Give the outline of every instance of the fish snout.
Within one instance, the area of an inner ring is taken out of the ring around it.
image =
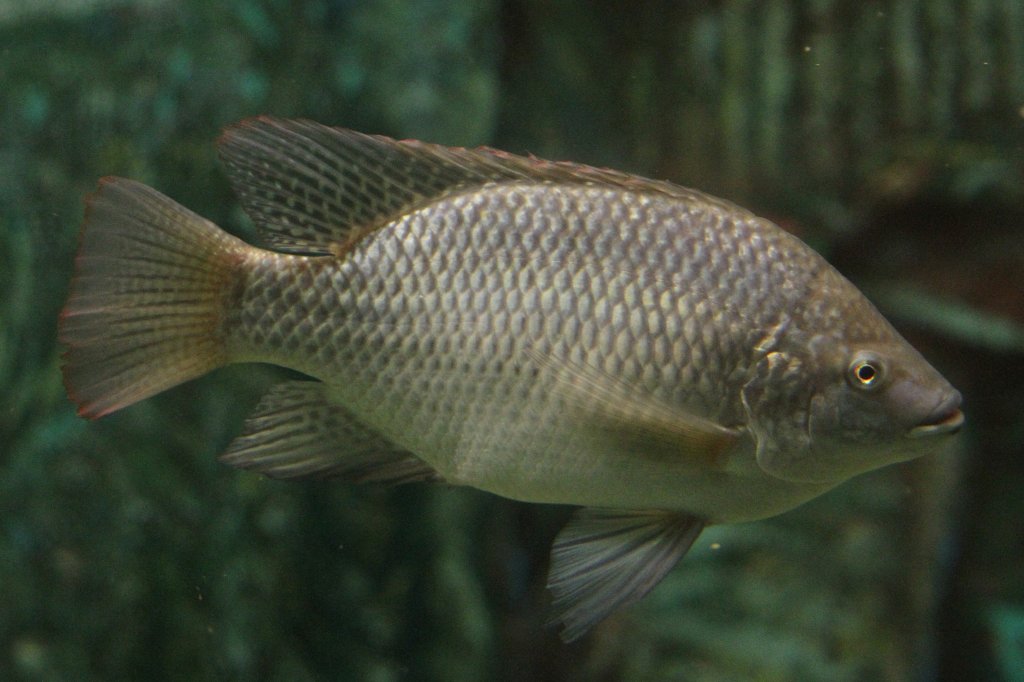
[[[962,397],[959,391],[954,390],[942,399],[921,424],[911,429],[908,435],[913,438],[917,438],[943,434],[952,434],[959,431],[964,421],[964,416],[961,408]]]

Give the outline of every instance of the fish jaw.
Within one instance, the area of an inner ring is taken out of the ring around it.
[[[964,422],[965,418],[963,412],[959,409],[957,409],[937,422],[916,427],[909,432],[909,437],[916,438],[930,437],[948,434],[952,435],[958,433]]]
[[[914,439],[956,434],[960,431],[965,419],[963,412],[960,408],[961,402],[961,394],[954,390],[951,395],[946,399],[933,411],[932,415],[921,424],[911,429],[907,435]]]

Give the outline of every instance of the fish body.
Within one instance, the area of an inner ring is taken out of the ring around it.
[[[90,199],[75,280],[61,323],[67,388],[85,416],[100,416],[229,362],[269,362],[301,371],[317,381],[287,382],[269,391],[223,459],[277,477],[337,476],[365,482],[445,481],[528,501],[582,506],[555,543],[550,583],[564,637],[572,640],[613,610],[642,597],[680,558],[706,524],[758,519],[785,511],[862,472],[922,454],[962,423],[959,395],[838,272],[798,239],[735,205],[674,185],[584,166],[376,137],[304,122],[255,119],[227,131],[219,147],[235,188],[271,249],[251,247],[139,182],[109,178]]]

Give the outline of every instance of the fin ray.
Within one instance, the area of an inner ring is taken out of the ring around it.
[[[576,640],[592,627],[616,610],[639,600],[658,584],[690,548],[706,524],[702,519],[684,514],[659,511],[622,511],[592,508],[580,508],[556,537],[552,550],[548,586],[554,597],[552,622],[563,625],[561,636],[567,643]]]
[[[67,390],[82,416],[95,418],[121,408],[214,369],[228,361],[222,331],[225,301],[237,277],[236,266],[249,246],[155,190],[133,180],[111,177],[102,179],[98,188],[89,198],[70,294],[59,321],[60,340],[67,346],[62,369]]]
[[[724,201],[693,190],[616,171],[567,162],[552,162],[487,148],[467,149],[366,134],[342,128],[333,128],[310,121],[256,117],[227,128],[218,143],[219,154],[243,206],[270,245],[282,251],[325,254],[339,252],[343,246],[413,208],[460,190],[493,182],[523,181],[608,185],[630,190],[665,194],[736,213],[746,211]]]
[[[373,482],[391,485],[417,481],[437,482],[443,480],[433,468],[363,424],[346,409],[329,401],[325,384],[312,381],[290,381],[276,385],[261,399],[253,413],[246,421],[243,431],[220,457],[221,461],[232,466],[255,470],[274,478],[290,479],[307,478],[340,478],[355,482]]]
[[[642,456],[671,458],[678,463],[689,462],[701,471],[719,466],[721,455],[738,441],[739,434],[733,430],[648,394],[598,368],[551,355],[531,354],[534,361],[549,368],[555,378],[555,390],[561,393],[567,404],[594,428],[621,442],[623,449]]]

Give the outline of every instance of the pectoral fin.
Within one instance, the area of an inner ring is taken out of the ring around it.
[[[623,451],[654,458],[671,458],[674,464],[689,462],[695,469],[718,468],[720,456],[737,442],[740,434],[711,420],[692,413],[681,406],[671,404],[595,367],[571,362],[557,357],[533,355],[535,361],[550,370],[555,379],[554,389],[561,395],[573,416],[586,422],[588,430],[599,432],[619,442]]]
[[[567,643],[577,639],[594,625],[619,608],[637,602],[658,583],[688,550],[704,527],[704,520],[689,515],[659,511],[623,511],[583,508],[578,510],[554,540],[548,586],[554,597],[552,622],[564,625],[561,636]]]
[[[275,478],[322,478],[339,477],[350,481],[395,484],[417,481],[440,481],[441,477],[434,469],[412,454],[402,449],[360,422],[344,408],[329,401],[324,384],[311,381],[291,381],[274,386],[258,404],[254,412],[245,422],[243,433],[232,442],[220,460],[232,466],[256,470]]]

